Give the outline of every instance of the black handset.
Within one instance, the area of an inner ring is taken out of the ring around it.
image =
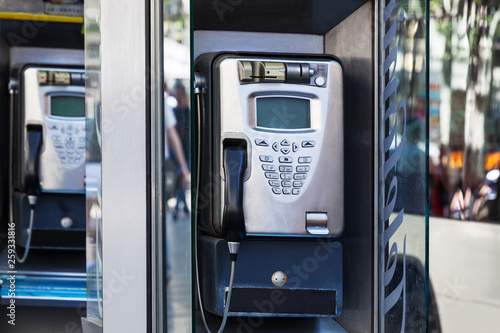
[[[26,169],[24,177],[24,182],[26,193],[29,195],[38,195],[40,191],[39,168],[39,162],[41,149],[43,142],[43,130],[41,125],[35,125],[31,124],[27,126],[27,134],[28,154],[28,158],[26,162]]]
[[[243,209],[243,182],[245,173],[247,166],[247,158],[245,148],[240,146],[228,146],[224,148],[224,173],[226,181],[224,191],[224,207],[222,221],[222,236],[229,242],[240,242],[245,236],[245,223]]]

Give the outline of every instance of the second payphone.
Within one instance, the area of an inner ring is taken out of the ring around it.
[[[14,68],[10,84],[12,141],[11,146],[11,221],[17,225],[16,242],[19,248],[24,248],[24,254],[17,260],[23,263],[30,248],[62,248],[83,249],[85,245],[85,190],[84,185],[86,152],[85,145],[86,138],[85,111],[85,77],[83,69],[27,64]]]
[[[205,308],[213,313],[237,316],[339,316],[342,311],[342,248],[340,243],[332,240],[341,235],[344,228],[344,177],[343,68],[338,58],[323,56],[248,55],[227,53],[201,55],[195,63],[196,77],[195,91],[198,115],[198,124],[197,175],[197,224],[199,229],[198,254],[201,294]],[[228,251],[233,259],[238,254],[238,264],[234,272],[234,283],[228,291],[229,262]],[[276,292],[281,293],[286,301],[269,304]]]

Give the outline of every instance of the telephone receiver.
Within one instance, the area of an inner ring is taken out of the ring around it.
[[[43,143],[43,129],[41,125],[28,124],[26,130],[27,132],[28,158],[26,162],[26,171],[24,177],[25,190],[27,195],[32,195],[37,196],[40,192],[39,164],[41,148]]]
[[[247,163],[246,148],[236,141],[231,145],[225,146],[223,154],[223,163],[224,173],[226,181],[224,191],[224,197],[225,199],[222,220],[222,236],[229,242],[238,242],[244,239],[246,235],[245,228],[245,224],[243,208],[243,187],[244,177],[247,167]]]

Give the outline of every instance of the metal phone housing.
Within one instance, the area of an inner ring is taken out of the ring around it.
[[[243,186],[243,209],[247,236],[337,237],[342,233],[344,226],[344,177],[343,70],[339,59],[324,57],[289,57],[253,56],[226,54],[216,57],[208,67],[208,97],[204,99],[205,111],[201,118],[202,142],[211,142],[211,148],[201,149],[202,171],[199,205],[202,227],[216,233],[220,232],[221,212],[224,208],[224,190],[225,184],[222,152],[227,144],[240,141],[245,147],[248,161]],[[204,60],[202,55],[197,67],[202,69]],[[304,111],[294,113],[293,109],[308,109],[308,114]],[[305,118],[298,122],[293,117]],[[209,213],[207,207],[213,207]],[[263,105],[263,111],[258,110]]]
[[[26,167],[28,155],[27,138],[27,127],[31,125],[38,125],[42,127],[43,142],[39,158],[39,178],[41,191],[64,192],[84,192],[85,162],[85,115],[79,115],[64,116],[51,114],[53,104],[57,99],[67,98],[69,105],[77,103],[84,105],[85,94],[84,77],[84,71],[79,69],[48,67],[26,66],[21,70],[19,81],[18,104],[13,116],[14,120],[14,163],[20,167],[13,170],[15,183],[14,187],[20,190],[24,189],[23,176]]]
[[[16,242],[18,246],[26,246],[30,214],[27,196],[33,189],[33,184],[27,184],[27,179],[36,179],[36,190],[38,198],[34,213],[31,248],[58,249],[84,249],[86,224],[85,217],[85,164],[86,160],[85,89],[85,74],[84,69],[32,64],[24,64],[13,69],[10,84],[11,102],[11,126],[12,130],[11,151],[11,220],[17,225]],[[39,134],[37,153],[34,153],[29,139],[35,128]],[[34,171],[33,164],[38,165]]]

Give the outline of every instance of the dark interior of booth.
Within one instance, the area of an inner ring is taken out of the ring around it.
[[[31,250],[25,264],[16,263],[16,294],[20,297],[16,299],[18,322],[17,331],[30,332],[38,330],[63,331],[69,329],[79,329],[81,320],[86,311],[86,295],[85,290],[86,280],[85,233],[72,234],[67,237],[56,236],[43,230],[39,230],[37,241],[33,241],[34,245],[51,242],[55,244],[66,242],[65,249],[60,249],[43,246]],[[72,52],[77,51],[81,52],[83,61],[84,37],[82,24],[8,19],[0,19],[0,259],[0,278],[3,282],[0,295],[2,317],[7,318],[7,284],[8,272],[12,270],[7,265],[8,239],[10,192],[11,180],[9,176],[11,168],[16,168],[11,159],[10,149],[12,141],[11,112],[11,104],[9,92],[9,81],[12,76],[12,65],[20,60],[12,58],[12,54],[24,54],[25,60],[38,65],[65,65],[64,61],[61,62],[61,56],[65,51]],[[0,331],[9,331],[12,327],[6,319],[0,322]],[[44,50],[45,57],[37,57],[37,50]],[[68,249],[78,242],[77,249]],[[15,49],[21,52],[11,52]]]
[[[376,201],[374,190],[374,172],[375,168],[374,150],[375,121],[374,88],[374,3],[366,0],[344,1],[299,1],[279,0],[271,2],[270,1],[193,1],[194,50],[202,41],[196,38],[199,31],[220,32],[246,32],[272,34],[279,41],[281,34],[298,34],[313,37],[322,36],[324,54],[337,56],[342,63],[344,71],[344,184],[344,214],[345,228],[343,234],[337,239],[343,246],[343,314],[334,320],[349,332],[371,332],[374,325],[374,270],[375,226],[374,205]],[[277,332],[296,331],[288,325],[299,327],[301,332],[330,332],[328,325],[322,326],[312,319],[298,319],[288,320],[276,318],[267,318],[263,323]],[[231,318],[227,324],[231,327]]]

